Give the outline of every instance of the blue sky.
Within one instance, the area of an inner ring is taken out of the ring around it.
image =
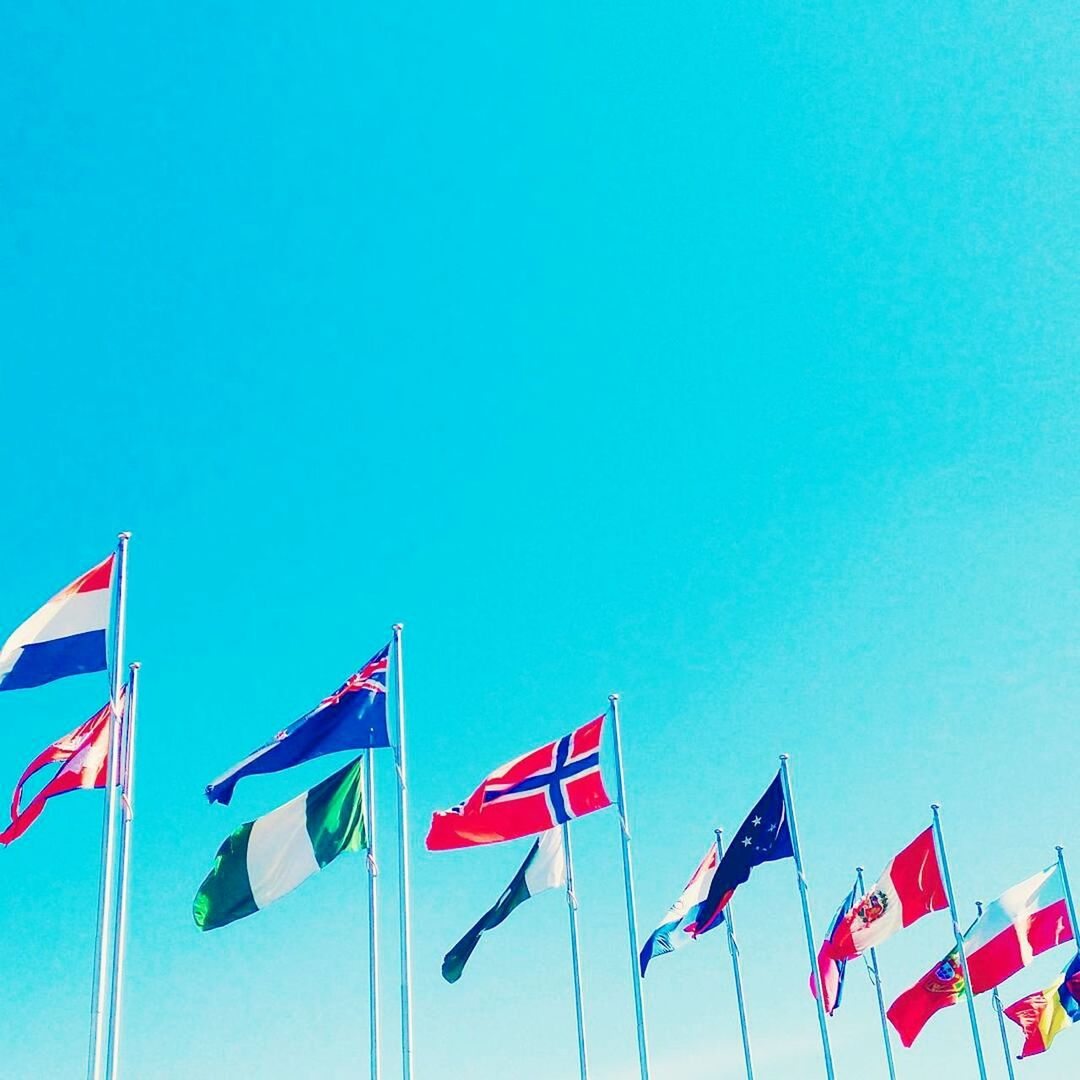
[[[3,633],[131,530],[129,655],[144,662],[125,1064],[137,1080],[351,1078],[367,1068],[364,862],[345,859],[267,912],[204,937],[192,925],[189,903],[223,836],[327,774],[328,764],[245,783],[229,809],[205,804],[203,785],[326,694],[405,621],[413,808],[417,1080],[573,1078],[576,1066],[564,906],[554,894],[533,901],[481,945],[459,985],[441,982],[441,955],[506,886],[528,843],[428,856],[421,847],[429,812],[461,800],[491,767],[600,713],[612,689],[622,693],[641,926],[646,932],[676,896],[719,823],[734,828],[790,751],[815,918],[822,928],[861,861],[871,876],[942,807],[958,894],[968,910],[1051,861],[1055,842],[1079,853],[1072,746],[1077,706],[1078,391],[1073,44],[1068,5],[946,5],[944,10],[831,3],[411,6],[203,4],[77,7],[48,1],[10,11],[0,50],[4,163],[0,209],[0,340],[6,371]],[[85,1061],[97,886],[98,797],[61,799],[0,860],[3,1080],[80,1077]],[[762,868],[736,900],[751,1023],[762,1080],[820,1075],[794,875],[783,862]],[[636,1068],[616,820],[604,812],[575,827],[587,1015],[595,1080],[627,1080]],[[725,943],[716,934],[650,972],[646,1004],[657,1080],[742,1075]],[[103,703],[100,675],[0,700],[0,769],[12,785],[31,756]],[[885,1076],[871,988],[858,978],[832,1027],[839,1076]],[[897,994],[948,949],[948,918],[937,915],[881,949],[886,990]],[[937,1017],[898,1069],[975,1075],[963,1013]],[[385,852],[386,1077],[396,1076],[392,851]],[[1080,1035],[1068,1033],[1022,1076],[1058,1078],[1080,1067]],[[1007,1001],[1046,984],[1069,957],[1063,948],[1005,986]],[[978,1001],[993,1076],[1005,1076],[988,1001]],[[394,805],[387,766],[378,783],[383,823]]]

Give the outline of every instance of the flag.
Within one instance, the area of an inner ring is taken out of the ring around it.
[[[267,814],[238,828],[220,845],[213,868],[200,887],[192,905],[196,925],[204,931],[221,927],[260,910],[294,889],[342,853],[368,847],[361,792],[363,760],[359,758],[314,787]]]
[[[524,862],[496,903],[447,953],[442,963],[442,975],[447,982],[454,983],[461,977],[464,967],[485,931],[500,925],[521,903],[545,890],[564,887],[566,883],[566,864],[562,830],[559,826],[543,833],[533,844]]]
[[[40,815],[47,801],[54,796],[76,790],[88,790],[107,787],[107,760],[110,729],[111,705],[106,705],[84,723],[43,750],[25,769],[14,790],[11,806],[11,823],[0,835],[0,844],[7,845],[21,836]],[[59,764],[59,769],[38,793],[21,809],[21,803],[24,786],[32,775],[51,764]]]
[[[1019,1057],[1024,1058],[1047,1051],[1058,1033],[1080,1020],[1080,955],[1077,955],[1049,988],[1021,999],[1003,1010],[1004,1014],[1020,1026],[1025,1036],[1025,1042]]]
[[[853,886],[852,890],[842,902],[831,922],[818,955],[817,966],[823,989],[823,1007],[828,1015],[832,1016],[840,1006],[844,981],[848,959],[838,959],[834,950],[833,943],[839,929],[855,906],[857,894],[857,886]],[[817,997],[817,980],[812,973],[810,979],[811,994]]]
[[[67,676],[104,670],[107,666],[106,633],[110,618],[112,570],[115,556],[110,556],[62,590],[19,626],[0,649],[0,691],[36,687]]]
[[[928,828],[890,861],[878,880],[853,907],[830,941],[831,956],[837,961],[850,960],[877,946],[900,930],[909,926],[929,913],[947,908],[948,904],[937,855],[932,828]]]
[[[640,970],[643,978],[649,963],[654,957],[672,952],[692,940],[697,928],[697,915],[718,867],[718,844],[714,842],[694,872],[679,898],[668,910],[661,923],[648,939],[640,953]],[[714,926],[723,920],[723,914],[714,922]]]
[[[446,850],[505,841],[548,830],[565,822],[611,805],[603,785],[600,766],[600,744],[605,716],[601,716],[561,738],[515,759],[491,773],[468,799],[449,810],[434,813],[426,843],[428,850]]]
[[[281,731],[270,741],[206,787],[208,801],[229,804],[237,781],[247,776],[277,772],[333,752],[390,746],[386,710],[386,682],[390,644],[388,644],[334,692],[312,710]]]
[[[973,993],[979,994],[992,989],[1029,964],[1034,957],[1073,938],[1063,883],[1058,866],[1054,864],[1011,888],[985,907],[982,914],[965,937],[965,949]]]
[[[720,861],[706,895],[698,911],[695,938],[713,927],[737,887],[747,881],[753,868],[763,863],[793,857],[793,853],[780,772],[776,777],[742,824]]]
[[[900,995],[887,1010],[887,1018],[897,1032],[904,1047],[910,1047],[929,1019],[941,1009],[954,1005],[962,999],[965,990],[959,951],[955,949],[913,986]]]

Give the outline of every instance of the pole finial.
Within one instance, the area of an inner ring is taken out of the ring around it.
[[[856,867],[856,874],[860,874],[864,873],[864,869],[865,868],[860,865]]]
[[[1056,852],[1060,855],[1063,851],[1063,845],[1056,845],[1055,848]]]
[[[936,813],[940,811],[940,804],[932,803],[930,807],[931,810]]]
[[[141,662],[138,661],[134,661],[129,664],[129,670],[137,670],[141,668]]]
[[[392,631],[400,633],[403,629],[404,623],[399,622],[392,625]]]
[[[780,761],[785,762],[790,759],[790,755],[786,753],[782,753],[778,756]]]
[[[718,839],[723,836],[723,828],[721,827],[714,828],[714,833]]]
[[[130,539],[133,534],[129,531],[122,531],[118,533],[118,540],[125,541]]]
[[[620,696],[618,692],[615,692],[608,695],[608,700],[613,703],[618,701]]]

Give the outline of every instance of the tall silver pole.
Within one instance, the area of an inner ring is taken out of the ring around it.
[[[412,1039],[413,1035],[411,1001],[411,947],[408,814],[405,720],[405,683],[404,679],[402,637],[403,623],[393,625],[397,695],[397,736],[396,761],[398,781],[399,896],[401,1002],[402,1080],[412,1080]]]
[[[978,1025],[967,960],[963,934],[960,925],[943,836],[940,819],[940,806],[932,803],[933,825],[953,926],[956,945],[964,981],[964,992],[977,1062],[980,1080],[986,1080],[987,1073]]]
[[[753,1065],[741,975],[740,956],[735,934],[733,904],[730,899],[723,912],[726,925],[727,942],[732,963],[746,1074],[747,1080],[753,1080]],[[717,847],[717,860],[722,859],[724,851],[722,835],[722,829],[716,828],[715,832]]]
[[[875,987],[881,1026],[890,1080],[896,1080],[895,1067],[883,994],[878,963],[875,948],[871,947],[864,957],[867,968]],[[863,867],[859,866],[856,870],[857,895],[861,897],[865,895],[865,887],[863,873]]]
[[[780,754],[782,785],[797,876],[811,972],[816,973],[816,979],[820,987],[821,977],[818,969],[807,886],[798,836],[796,818],[788,768],[789,754]],[[827,1080],[834,1080],[834,1069],[822,995],[819,991],[815,998]]]
[[[580,1080],[588,1080],[588,1069],[581,980],[577,917],[577,902],[574,884],[574,877],[570,831],[568,823],[564,822],[562,828],[566,873],[566,892],[569,915],[570,937],[577,1031]]]
[[[103,1080],[105,1073],[107,1044],[106,1025],[107,1013],[105,1001],[110,987],[109,971],[113,921],[113,896],[115,880],[115,828],[119,774],[119,717],[124,649],[126,593],[126,567],[127,547],[131,533],[119,533],[114,566],[116,586],[110,678],[110,705],[107,768],[107,796],[105,802],[103,823],[101,877],[99,889],[99,921],[96,953],[88,1077],[92,1080]]]
[[[376,839],[376,812],[374,790],[375,753],[373,749],[367,749],[364,773],[364,810],[366,821],[368,849],[367,853],[369,944],[369,1000],[370,1072],[371,1080],[379,1080],[380,1074],[379,968],[378,945],[378,917]]]
[[[115,1080],[120,1071],[120,1045],[128,916],[128,896],[131,854],[131,836],[134,811],[135,745],[138,684],[140,663],[130,663],[126,696],[122,716],[123,796],[122,800],[118,859],[120,870],[115,943],[115,956],[112,975],[107,1062],[109,1079]]]
[[[629,940],[630,957],[634,998],[639,1065],[641,1080],[649,1080],[649,1062],[642,996],[642,984],[639,963],[639,952],[636,922],[636,904],[633,880],[629,821],[627,812],[620,730],[619,694],[610,694],[609,699],[612,715],[612,727],[618,809],[619,813]]]
[[[999,991],[995,986],[992,995],[992,1006],[997,1018],[1002,1046],[1009,1080],[1015,1080],[1015,1076],[1012,1059]],[[983,913],[983,905],[981,901],[976,901],[977,914],[980,918]]]
[[[1059,845],[1056,848],[1058,865],[1062,880],[1063,888],[1066,897],[1067,907],[1075,941],[1080,947],[1080,924],[1078,924],[1071,887],[1063,853],[1063,847]]]

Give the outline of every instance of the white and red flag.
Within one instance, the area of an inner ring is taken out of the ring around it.
[[[107,784],[107,763],[111,707],[107,705],[73,731],[57,740],[39,754],[24,771],[13,793],[11,808],[11,823],[0,835],[0,844],[7,845],[21,836],[38,817],[51,797],[72,791],[104,788]],[[51,764],[59,764],[60,768],[48,782],[25,806],[21,807],[24,786],[35,773]]]
[[[1029,964],[1034,957],[1058,945],[1074,939],[1060,870],[1055,864],[1007,890],[996,900],[985,906],[982,914],[965,936],[965,949],[973,993],[978,994],[992,989]]]
[[[837,963],[853,959],[930,913],[947,908],[948,903],[937,855],[932,828],[928,828],[891,860],[877,881],[853,907],[823,946]]]
[[[434,812],[426,844],[428,850],[447,850],[499,842],[546,831],[565,822],[611,805],[603,784],[600,765],[600,746],[605,716],[600,716],[560,739],[521,756],[493,771],[464,802],[446,811]]]

